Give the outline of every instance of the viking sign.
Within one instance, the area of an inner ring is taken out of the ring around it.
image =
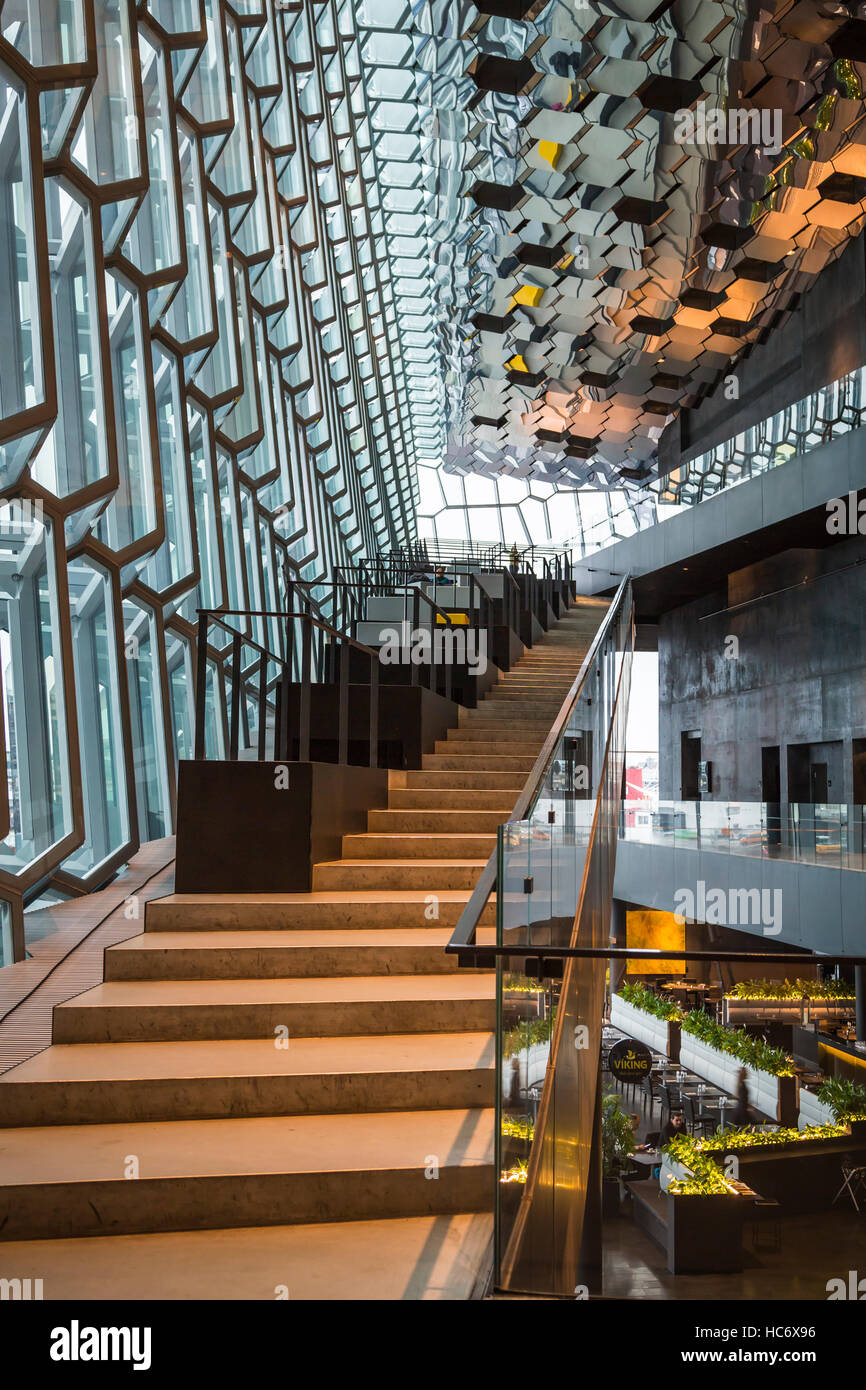
[[[652,1055],[648,1047],[640,1042],[624,1039],[614,1045],[610,1052],[608,1063],[609,1070],[614,1077],[623,1081],[641,1080],[650,1073],[652,1062]]]

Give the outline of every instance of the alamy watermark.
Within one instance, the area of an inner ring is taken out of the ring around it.
[[[0,1301],[38,1301],[44,1299],[42,1278],[10,1278],[2,1277],[0,1281]]]
[[[148,1370],[151,1365],[152,1330],[148,1327],[111,1327],[81,1326],[78,1320],[72,1320],[68,1327],[59,1326],[52,1329],[49,1356],[54,1361],[130,1361],[135,1371]]]
[[[858,501],[857,492],[852,490],[843,498],[831,498],[826,503],[827,514],[826,525],[827,533],[831,535],[866,535],[866,497]]]
[[[686,920],[701,921],[711,925],[734,927],[739,926],[760,927],[764,936],[777,936],[782,930],[782,889],[708,888],[704,880],[698,880],[694,891],[689,887],[679,888],[674,891],[674,915],[677,922],[682,925]]]
[[[782,108],[769,109],[710,106],[701,99],[694,108],[682,108],[674,113],[674,138],[677,143],[684,144],[736,146],[746,144],[763,149],[766,154],[779,154],[782,148]]]
[[[482,675],[486,672],[488,659],[486,630],[477,630],[464,626],[423,627],[415,629],[406,622],[399,627],[382,628],[379,633],[379,654],[382,665],[444,665],[467,666],[473,674]]]

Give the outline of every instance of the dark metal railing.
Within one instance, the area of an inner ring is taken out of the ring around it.
[[[328,581],[334,593],[333,610],[345,626],[355,626],[362,621],[371,621],[367,615],[370,600],[379,597],[403,598],[404,619],[416,632],[422,620],[450,628],[458,627],[467,634],[474,631],[479,638],[483,632],[488,656],[492,653],[498,601],[489,591],[490,574],[455,574],[454,579],[437,587],[441,603],[432,598],[417,581],[396,583],[389,568],[366,565],[348,576]],[[506,572],[503,581],[502,615],[504,621],[517,633],[521,598],[519,589],[512,575]],[[448,589],[468,588],[468,604],[455,601],[448,605]],[[444,661],[445,675],[444,682],[446,698],[451,698],[452,682],[449,661]],[[467,623],[455,623],[453,616],[455,612],[466,613]],[[427,681],[429,688],[436,689],[437,674],[433,671]],[[410,679],[412,684],[422,683],[414,665]],[[338,576],[347,574],[345,568],[337,571]]]
[[[206,757],[208,709],[208,667],[210,662],[221,681],[221,691],[214,692],[213,717],[223,716],[227,725],[226,756],[231,762],[239,758],[242,732],[244,749],[255,748],[259,760],[267,758],[269,723],[271,727],[270,745],[273,761],[286,761],[296,741],[298,762],[310,760],[312,691],[318,684],[338,685],[338,763],[347,764],[349,748],[349,701],[357,705],[357,685],[369,687],[367,734],[370,766],[378,766],[379,691],[379,654],[307,611],[223,610],[199,610],[196,659],[194,756],[199,761]],[[285,624],[285,650],[280,653],[272,652],[226,620],[232,619],[276,618]],[[353,682],[355,689],[350,696],[350,650],[366,657],[369,680]],[[209,646],[208,635],[213,625],[231,636],[228,655]],[[339,650],[337,681],[327,679],[334,673],[335,648]],[[255,714],[255,744],[250,730],[250,703]],[[297,688],[297,719],[292,719],[294,684]],[[296,623],[300,633],[299,649],[296,649]],[[292,680],[296,661],[299,680]]]
[[[451,630],[454,626],[451,614],[433,600],[417,585],[405,585],[403,594],[395,593],[394,589],[375,580],[355,580],[330,580],[330,585],[335,592],[334,611],[345,612],[345,604],[338,603],[337,596],[343,591],[360,600],[360,611],[354,622],[369,621],[365,616],[367,602],[371,597],[394,596],[404,598],[404,616],[400,622],[411,625],[412,632],[418,632],[422,622],[422,606],[431,623],[431,631],[435,631],[436,624]],[[442,682],[445,698],[451,699],[453,688],[453,669],[451,661],[444,658],[440,663],[435,642],[431,642],[430,662],[421,664],[409,662],[409,684],[414,685],[424,684],[432,691],[438,691],[440,665],[444,673]],[[386,630],[388,622],[382,619],[382,631]],[[420,676],[423,669],[426,673],[426,681]]]

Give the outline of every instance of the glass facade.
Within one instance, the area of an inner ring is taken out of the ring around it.
[[[427,417],[411,400],[428,365],[423,329],[409,318],[402,269],[387,259],[393,211],[360,53],[367,32],[352,0],[149,0],[136,8],[129,0],[6,0],[0,7],[0,313],[0,680],[3,714],[0,901],[4,961],[23,950],[22,902],[50,882],[67,891],[100,883],[145,840],[172,833],[176,761],[191,753],[197,607],[280,607],[287,574],[312,584],[358,557],[414,543],[417,461],[432,443]],[[223,665],[229,646],[208,664],[207,743],[213,753],[225,735]],[[261,622],[251,636],[273,641]]]

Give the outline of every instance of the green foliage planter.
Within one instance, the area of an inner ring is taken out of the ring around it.
[[[700,1010],[694,1010],[683,1018],[682,1030],[720,1052],[735,1058],[742,1065],[780,1077],[794,1076],[793,1059],[777,1048],[772,1047],[742,1030],[730,1029],[718,1024],[708,1015]]]
[[[792,1125],[796,1122],[798,1102],[797,1080],[793,1070],[793,1061],[782,1052],[739,1030],[725,1029],[700,1011],[693,1011],[683,1021],[680,1048],[680,1061],[682,1065],[732,1095],[736,1095],[740,1068],[745,1066],[750,1104],[757,1110],[784,1125]]]
[[[666,1144],[662,1154],[662,1187],[665,1192],[667,1269],[672,1273],[736,1272],[743,1268],[742,1232],[743,1222],[752,1212],[754,1194],[740,1194],[727,1182],[720,1168],[709,1155],[705,1155],[689,1135]]]
[[[866,1087],[846,1078],[827,1077],[816,1092],[801,1089],[799,1101],[800,1107],[800,1127],[822,1123],[849,1122],[855,1131],[860,1124],[866,1126]]]
[[[830,1077],[825,1079],[817,1093],[819,1100],[828,1106],[837,1121],[856,1119],[866,1119],[866,1087],[848,1079],[837,1077]]]
[[[625,984],[619,994],[612,995],[610,1015],[612,1025],[631,1037],[676,1061],[679,1057],[681,1012],[676,1005],[661,999],[642,986]]]
[[[811,1001],[826,1000],[853,1003],[855,997],[853,988],[844,982],[836,981],[820,982],[796,979],[791,981],[763,980],[741,981],[724,994],[726,999],[775,1002],[788,1000],[800,1002],[805,995]]]
[[[804,996],[808,1001],[809,1015],[815,1021],[841,1017],[853,1006],[854,999],[851,987],[843,982],[831,981],[823,983],[798,979],[794,981],[757,980],[741,982],[726,993],[723,1003],[725,1022],[733,1026],[738,1022],[767,1020],[772,1019],[785,1022],[799,1022],[803,1015]]]
[[[866,1132],[859,1134],[849,1125],[833,1124],[802,1130],[786,1128],[773,1132],[730,1129],[700,1140],[687,1136],[670,1141],[663,1152],[663,1184],[672,1196],[687,1196],[697,1201],[743,1183],[764,1197],[778,1202],[782,1211],[794,1214],[830,1209],[839,1187],[841,1158],[847,1153],[866,1155]]]

